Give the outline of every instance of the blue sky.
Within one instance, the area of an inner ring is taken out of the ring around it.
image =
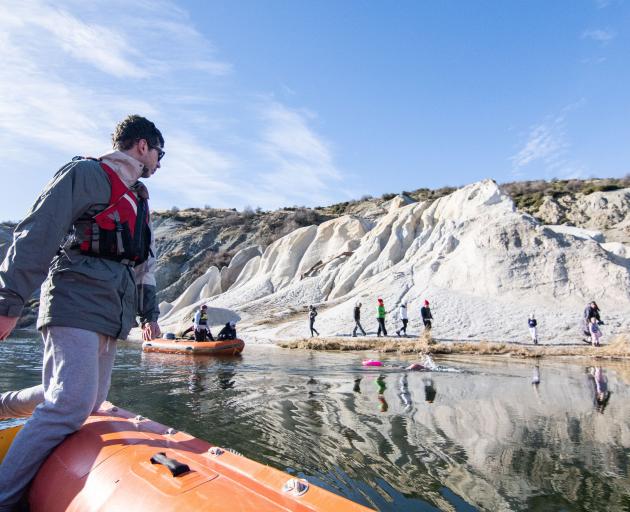
[[[525,179],[624,176],[630,172],[630,0],[538,1],[278,1],[155,1],[3,0],[0,4],[0,174],[3,181],[0,220],[19,219],[53,173],[74,155],[100,155],[109,149],[109,135],[117,121],[129,113],[141,113],[157,123],[166,138],[164,165],[148,182],[153,209],[196,206],[273,208],[296,205],[319,206],[359,197],[426,187],[458,186],[489,177],[501,182]]]

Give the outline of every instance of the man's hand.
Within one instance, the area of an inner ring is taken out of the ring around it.
[[[161,335],[161,331],[157,322],[149,322],[144,325],[142,332],[142,337],[144,341],[150,341],[160,336]]]
[[[15,327],[18,321],[18,317],[14,317],[0,316],[0,341],[6,339],[11,333]]]

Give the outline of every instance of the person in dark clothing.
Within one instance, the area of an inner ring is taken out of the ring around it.
[[[362,305],[359,301],[354,308],[354,316],[355,326],[353,330],[352,336],[355,337],[357,336],[357,330],[358,328],[361,332],[364,337],[366,333],[362,326],[360,322],[361,312],[361,307]]]
[[[437,393],[433,383],[433,379],[428,378],[423,380],[425,396],[425,401],[429,403],[433,403],[436,397]]]
[[[317,310],[314,305],[310,305],[309,308],[309,320],[311,336],[312,338],[315,334],[319,337],[319,333],[314,327],[314,325],[315,319],[318,313]]]
[[[233,340],[237,338],[237,335],[235,327],[237,325],[232,321],[225,324],[225,325],[218,334],[217,339],[220,340]]]
[[[597,322],[602,324],[600,316],[600,310],[595,301],[591,301],[587,306],[584,313],[585,319],[586,317],[589,322],[591,318],[596,318]]]
[[[433,319],[429,305],[429,301],[425,299],[424,304],[420,311],[422,320],[426,331],[432,328],[432,321]]]

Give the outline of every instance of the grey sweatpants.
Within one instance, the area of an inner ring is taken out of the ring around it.
[[[70,434],[79,429],[91,412],[96,411],[105,400],[110,387],[111,373],[116,351],[115,339],[93,332],[76,328],[51,326],[43,329],[44,351],[42,385],[18,391],[7,392],[0,395],[0,417],[24,417],[32,415],[14,440],[0,468],[0,512],[10,511],[19,500],[27,486],[52,450]]]

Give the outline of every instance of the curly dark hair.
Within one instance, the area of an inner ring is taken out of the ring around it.
[[[161,133],[156,127],[154,123],[143,117],[138,115],[130,115],[117,125],[112,136],[112,140],[113,148],[119,150],[127,150],[133,147],[136,142],[141,139],[145,139],[150,145],[154,146],[158,145],[164,147],[164,139]]]

